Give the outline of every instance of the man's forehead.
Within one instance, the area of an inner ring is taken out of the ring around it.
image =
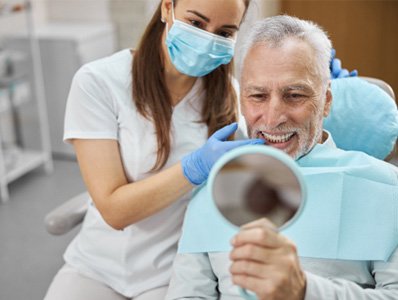
[[[287,92],[295,90],[295,91],[300,90],[300,91],[309,92],[313,90],[315,86],[315,82],[313,82],[309,79],[305,80],[293,80],[285,82],[280,82],[271,79],[271,80],[262,82],[244,81],[242,85],[242,92],[264,92],[262,93],[270,92],[276,90],[283,92]]]
[[[248,51],[243,64],[243,74],[246,70],[250,72],[254,69],[263,68],[275,68],[279,70],[288,70],[300,66],[307,69],[309,72],[314,67],[315,59],[314,51],[308,43],[294,38],[289,38],[277,45],[277,46],[269,45],[264,42],[253,45]]]
[[[296,39],[292,39],[281,43],[278,47],[269,47],[265,44],[258,44],[252,47],[249,51],[244,62],[241,79],[241,87],[259,91],[264,90],[298,90],[310,90],[317,89],[320,82],[315,68],[312,48],[305,42]]]

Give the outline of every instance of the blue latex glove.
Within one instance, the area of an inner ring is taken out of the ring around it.
[[[330,66],[331,76],[332,79],[343,78],[350,77],[354,77],[358,76],[358,71],[356,70],[354,70],[350,72],[346,69],[342,69],[341,62],[341,60],[337,58],[335,58],[336,53],[335,49],[332,49]]]
[[[197,185],[201,184],[206,180],[211,169],[214,164],[224,153],[237,147],[245,145],[264,144],[263,139],[253,139],[233,141],[227,141],[228,137],[232,135],[236,131],[238,126],[237,123],[233,123],[222,128],[215,132],[201,148],[185,156],[181,161],[184,175],[192,184]]]

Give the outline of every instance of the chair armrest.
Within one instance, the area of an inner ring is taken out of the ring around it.
[[[80,223],[81,223],[86,213],[88,208],[88,203],[89,195],[86,191],[72,198],[52,211],[46,215],[45,220],[44,220],[46,229],[50,234],[57,235],[63,235],[71,230]]]

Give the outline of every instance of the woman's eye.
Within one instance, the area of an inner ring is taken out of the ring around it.
[[[233,35],[231,32],[223,31],[222,31],[217,34],[225,38],[231,38]]]
[[[200,21],[194,20],[190,20],[191,25],[198,28],[202,28],[202,23]]]

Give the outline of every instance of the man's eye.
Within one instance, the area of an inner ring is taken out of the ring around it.
[[[292,94],[287,95],[287,98],[294,100],[300,100],[306,97],[306,95],[296,93],[292,93]]]
[[[263,94],[254,94],[250,95],[250,97],[251,98],[256,101],[260,101],[264,99],[265,97],[265,95]]]

